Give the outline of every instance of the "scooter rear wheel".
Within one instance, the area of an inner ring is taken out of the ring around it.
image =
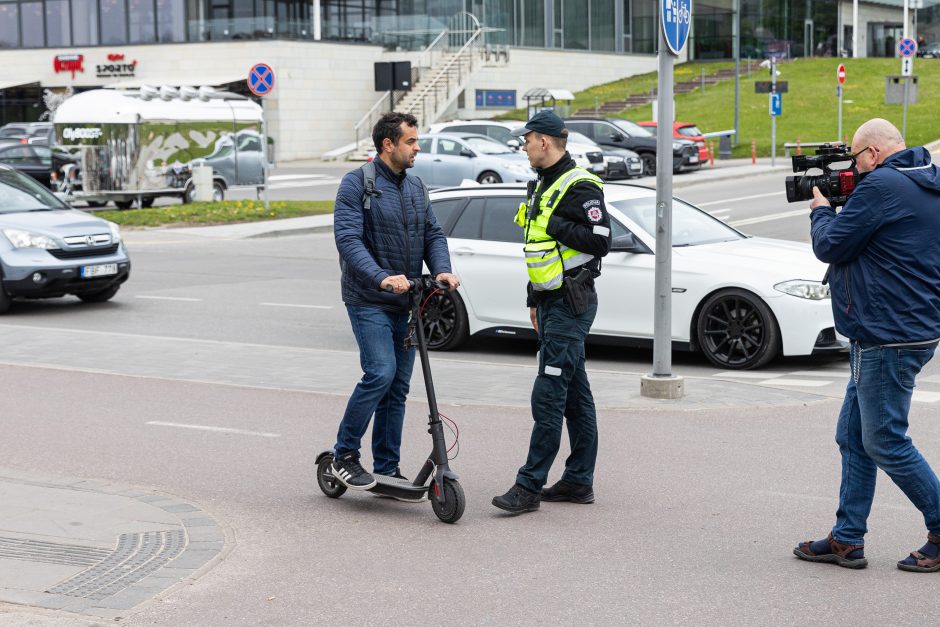
[[[330,470],[333,460],[333,456],[329,455],[320,460],[317,469],[317,480],[320,488],[326,496],[333,498],[337,498],[343,495],[346,491],[347,487],[338,481],[332,474]]]
[[[443,483],[445,501],[442,505],[433,493],[430,495],[430,499],[432,503],[432,508],[437,517],[443,522],[448,523],[454,523],[458,521],[464,512],[465,506],[465,498],[463,490],[459,483],[450,479],[444,478]],[[433,492],[434,486],[433,481],[430,490]]]

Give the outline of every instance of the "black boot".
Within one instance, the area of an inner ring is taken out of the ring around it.
[[[504,495],[493,497],[492,504],[497,507],[513,514],[518,514],[527,512],[538,511],[540,504],[540,494],[526,489],[518,484],[514,484]]]
[[[560,480],[552,486],[544,489],[541,494],[541,500],[549,502],[569,501],[574,503],[583,504],[589,504],[594,502],[593,486],[573,483],[564,480]]]

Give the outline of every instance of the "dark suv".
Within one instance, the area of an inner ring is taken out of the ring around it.
[[[565,120],[566,126],[571,130],[584,134],[602,146],[631,149],[639,155],[643,163],[643,175],[654,176],[656,172],[656,137],[646,129],[631,121],[619,118],[573,118]],[[693,141],[673,140],[673,172],[677,173],[699,169],[701,165],[698,155],[698,150]]]

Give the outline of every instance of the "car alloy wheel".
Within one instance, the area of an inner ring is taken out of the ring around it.
[[[481,184],[498,184],[502,182],[501,177],[496,172],[490,171],[485,171],[478,176],[477,181]]]
[[[763,366],[775,357],[780,349],[780,336],[774,316],[767,306],[754,294],[738,289],[731,289],[715,293],[706,300],[699,313],[697,324],[697,337],[699,347],[710,361],[718,367],[733,369],[749,369]]]
[[[644,153],[640,155],[643,167],[643,176],[655,176],[656,172],[656,158],[655,154],[649,153]]]
[[[436,290],[430,290],[424,294],[422,317],[423,328],[428,347],[432,350],[451,350],[457,348],[465,342],[469,336],[466,310],[461,298],[457,292],[451,292]]]

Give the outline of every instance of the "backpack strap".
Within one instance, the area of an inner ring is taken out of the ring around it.
[[[382,194],[375,189],[375,183],[376,171],[374,162],[368,161],[360,167],[363,177],[363,184],[364,188],[363,197],[363,208],[366,212],[371,210],[371,198],[374,196],[378,197]]]

